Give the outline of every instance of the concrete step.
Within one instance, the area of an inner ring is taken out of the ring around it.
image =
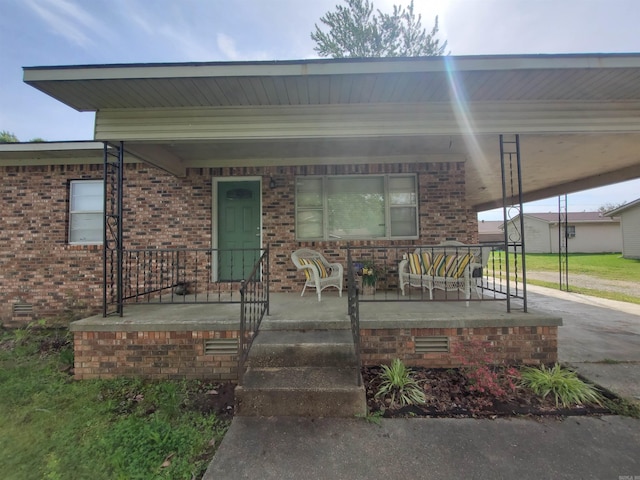
[[[248,362],[250,367],[301,367],[305,366],[324,367],[357,367],[357,362],[352,337],[351,330],[315,330],[309,331],[284,330],[280,331],[260,331],[251,348]]]
[[[357,386],[357,380],[360,373],[359,368],[303,367],[276,367],[272,368],[249,368],[245,374],[243,385],[236,387],[235,393],[236,401],[236,415],[245,416],[292,416],[315,417],[349,417],[366,414],[366,400],[364,386]]]
[[[295,317],[287,318],[279,317],[275,315],[271,316],[266,316],[263,320],[260,327],[260,331],[273,330],[350,330],[350,321],[348,315],[340,315],[336,318],[326,318],[326,313],[324,316],[320,315],[318,319],[309,319],[301,320]]]

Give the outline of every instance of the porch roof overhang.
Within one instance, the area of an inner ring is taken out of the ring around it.
[[[467,161],[467,200],[478,210],[499,206],[502,200],[498,134],[520,133],[524,202],[640,177],[640,54],[592,54],[586,55],[547,55],[311,60],[294,61],[29,67],[24,70],[25,82],[80,111],[96,111],[96,140],[124,141],[128,152],[180,177],[191,167],[263,165],[459,161]]]

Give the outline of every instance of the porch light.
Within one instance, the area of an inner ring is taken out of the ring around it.
[[[276,182],[273,177],[270,177],[270,180],[269,185],[270,189],[275,189],[276,187]]]

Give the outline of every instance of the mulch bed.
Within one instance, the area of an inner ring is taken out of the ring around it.
[[[225,420],[229,420],[233,417],[234,411],[234,394],[235,384],[230,382],[224,382],[222,383],[204,383],[193,389],[189,392],[186,408],[206,414],[216,414],[218,418]]]
[[[541,398],[528,389],[518,388],[516,392],[503,399],[498,399],[490,395],[471,391],[467,378],[458,369],[432,369],[412,367],[412,376],[424,389],[427,399],[426,404],[401,407],[391,407],[388,400],[375,396],[380,386],[381,367],[365,367],[362,371],[367,398],[369,413],[382,412],[382,416],[387,418],[412,417],[491,418],[513,416],[562,416],[611,414],[609,409],[595,405],[582,405],[566,408],[556,406],[553,398]]]

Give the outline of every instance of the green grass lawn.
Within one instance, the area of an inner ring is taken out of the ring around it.
[[[615,253],[611,254],[568,254],[569,287],[570,291],[603,298],[640,304],[640,287],[636,296],[623,293],[597,289],[597,282],[593,283],[593,288],[580,287],[571,284],[571,275],[587,275],[597,278],[609,280],[617,280],[640,283],[640,260],[622,258],[621,254]],[[536,254],[528,253],[525,257],[527,272],[553,272],[557,274],[559,270],[559,260],[557,254]],[[559,288],[559,283],[527,278],[529,284],[552,288]],[[495,261],[504,263],[504,252],[494,252]],[[512,255],[510,261],[512,270],[515,261]]]
[[[568,254],[569,274],[580,274],[589,275],[604,279],[619,280],[634,282],[640,282],[640,260],[628,259],[622,258],[621,254],[615,253],[611,254]],[[558,273],[559,263],[557,254],[530,254],[526,254],[526,263],[528,271],[554,271]]]
[[[215,415],[204,415],[195,408],[189,408],[189,396],[194,392],[211,386],[185,381],[147,382],[129,379],[94,381],[75,381],[63,368],[71,360],[70,345],[64,334],[34,330],[0,331],[0,471],[4,480],[23,479],[189,479],[201,477],[227,428],[227,422],[220,421]]]

